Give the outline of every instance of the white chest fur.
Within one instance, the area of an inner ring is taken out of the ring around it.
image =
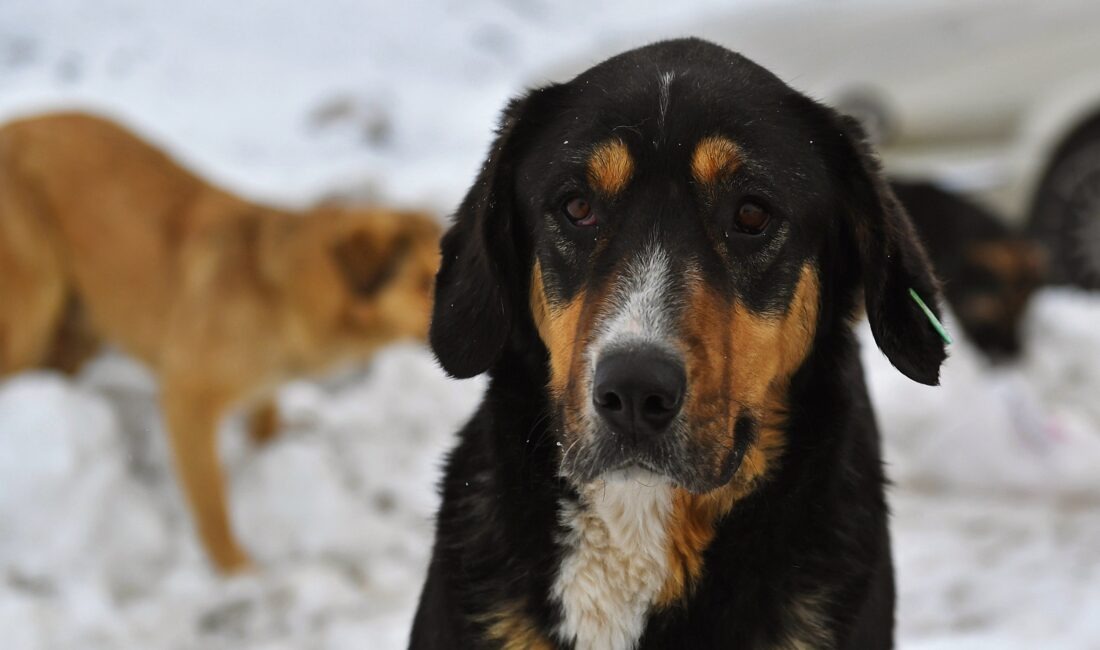
[[[575,642],[577,650],[628,650],[635,647],[645,627],[647,613],[669,575],[669,561],[667,524],[672,508],[672,490],[661,478],[651,473],[631,470],[611,476],[588,487],[581,496],[581,504],[563,504],[563,523],[569,532],[564,540],[567,552],[553,587],[553,595],[563,606],[564,618],[556,634],[563,640]]]

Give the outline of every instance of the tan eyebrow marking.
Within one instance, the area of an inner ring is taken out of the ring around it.
[[[625,188],[632,176],[634,164],[631,156],[626,146],[622,141],[616,139],[607,141],[595,147],[588,159],[587,172],[589,183],[599,191],[609,196],[615,196]]]
[[[738,146],[730,140],[721,136],[708,136],[699,141],[692,156],[691,167],[693,177],[699,184],[710,185],[717,181],[722,176],[733,172],[742,164],[742,158]]]

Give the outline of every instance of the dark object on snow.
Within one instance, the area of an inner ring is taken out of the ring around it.
[[[411,637],[411,648],[890,648],[893,642],[894,588],[879,438],[851,325],[863,299],[878,345],[900,371],[921,383],[936,384],[945,345],[909,292],[915,290],[938,316],[939,289],[916,233],[884,180],[857,124],[789,88],[766,70],[719,46],[692,39],[662,42],[614,57],[570,81],[534,90],[508,105],[487,160],[443,239],[430,341],[441,366],[454,377],[491,376],[487,393],[446,464],[433,556]]]
[[[930,183],[893,181],[892,186],[921,236],[943,286],[944,293],[966,336],[990,357],[996,359],[1014,356],[1020,351],[1019,326],[1033,292],[1043,283],[1046,260],[1043,249],[1039,244],[1013,231],[993,214],[962,197]]]
[[[1049,267],[1049,282],[1073,285],[1088,289],[1100,289],[1100,117],[1094,116],[1090,121],[1067,136],[1054,152],[1049,166],[1038,186],[1031,207],[1029,230],[1050,252]]]

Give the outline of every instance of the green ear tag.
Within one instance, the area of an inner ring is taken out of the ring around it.
[[[910,288],[909,293],[912,298],[921,309],[929,321],[945,343],[949,345],[953,343],[953,340],[939,320],[917,293],[914,289]]]

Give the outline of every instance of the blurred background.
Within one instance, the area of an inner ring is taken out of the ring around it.
[[[655,3],[507,0],[449,2],[69,0],[0,0],[0,122],[48,110],[79,107],[120,120],[214,183],[252,200],[297,207],[332,198],[449,212],[473,180],[504,102],[525,87],[567,77],[615,52],[664,37],[699,34],[770,67],[789,84],[860,118],[882,152],[888,172],[901,180],[934,182],[995,223],[996,236],[1035,245],[1036,290],[1011,314],[1018,350],[990,349],[959,320],[982,315],[968,301],[1005,291],[961,267],[951,285],[965,288],[947,325],[956,337],[940,388],[919,387],[892,369],[872,343],[863,348],[889,465],[899,588],[899,639],[901,648],[1100,648],[1100,292],[1100,22],[1100,4],[1086,0],[1039,2],[915,0],[911,2],[699,0]],[[385,348],[369,366],[317,381],[295,380],[279,389],[282,434],[262,449],[246,444],[240,416],[224,423],[221,440],[235,528],[260,565],[255,572],[224,579],[209,570],[173,477],[154,379],[139,363],[110,350],[73,377],[41,370],[0,378],[0,632],[3,648],[403,648],[428,557],[441,457],[481,395],[482,380],[447,381],[423,345],[401,344]],[[948,246],[932,255],[947,268],[969,249]],[[969,229],[948,238],[957,244],[974,233]]]

